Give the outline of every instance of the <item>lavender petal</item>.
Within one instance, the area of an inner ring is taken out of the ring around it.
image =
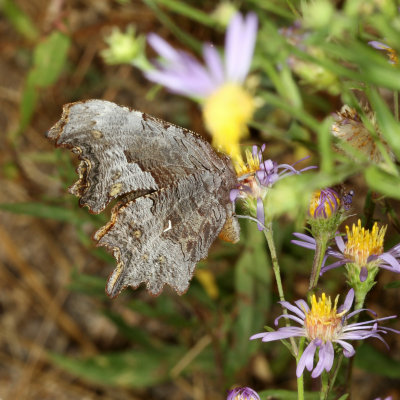
[[[355,350],[353,346],[343,340],[337,339],[339,340],[335,340],[335,342],[341,345],[343,349],[343,352],[344,356],[348,358],[353,356],[355,354]]]
[[[308,344],[308,345],[304,351],[298,363],[296,370],[296,376],[299,377],[302,375],[305,367],[310,371],[313,367],[313,363],[315,352],[317,347],[314,340]]]

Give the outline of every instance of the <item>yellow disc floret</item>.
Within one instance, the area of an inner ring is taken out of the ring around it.
[[[226,83],[219,88],[205,100],[203,111],[203,115],[207,129],[209,130],[212,136],[214,147],[226,153],[235,161],[241,160],[239,144],[240,139],[246,136],[248,132],[247,125],[253,115],[255,107],[254,99],[242,86],[232,83]]]
[[[369,257],[372,255],[381,255],[383,252],[384,237],[386,232],[387,226],[378,227],[376,221],[371,231],[360,226],[362,221],[358,220],[357,227],[354,223],[351,230],[346,225],[347,239],[348,239],[344,253],[349,258],[355,263],[361,266],[365,266]]]
[[[330,297],[326,297],[324,292],[318,300],[314,294],[311,303],[311,310],[306,313],[305,324],[306,333],[309,340],[319,339],[323,341],[323,342],[330,341],[336,338],[342,327],[342,317],[348,310],[338,313],[337,310],[338,295],[336,298],[333,307]]]
[[[234,164],[237,176],[240,177],[246,175],[255,173],[260,167],[260,160],[257,153],[255,156],[249,149],[245,149],[246,162],[245,163],[241,157],[235,160]]]

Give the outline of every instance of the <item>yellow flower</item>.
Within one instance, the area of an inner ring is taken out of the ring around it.
[[[344,251],[345,256],[352,260],[355,263],[361,266],[365,266],[368,262],[368,258],[372,255],[380,256],[383,252],[384,237],[386,232],[387,226],[378,227],[376,221],[371,231],[361,226],[361,222],[359,219],[357,226],[353,223],[351,231],[347,225],[346,227],[347,239],[346,247]]]
[[[234,161],[240,162],[240,150],[239,143],[242,138],[246,137],[248,132],[247,125],[253,114],[255,107],[253,97],[241,86],[237,84],[228,83],[222,86],[205,100],[203,111],[203,115],[207,129],[209,130],[212,136],[213,146],[228,154]]]
[[[341,321],[343,316],[347,311],[346,309],[340,313],[337,312],[338,295],[335,299],[333,307],[330,297],[326,297],[324,292],[318,300],[314,294],[312,298],[310,311],[306,312],[306,315],[304,323],[307,334],[307,336],[310,340],[319,339],[324,342],[331,341],[336,338],[341,329],[342,325]]]

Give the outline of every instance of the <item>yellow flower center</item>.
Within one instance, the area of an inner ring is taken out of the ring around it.
[[[323,342],[330,341],[336,338],[342,327],[342,316],[349,310],[345,310],[341,313],[337,313],[337,309],[338,295],[336,298],[333,307],[330,297],[326,297],[324,292],[318,300],[314,294],[311,303],[311,310],[306,314],[305,323],[305,327],[308,339],[310,340],[319,339],[323,341]]]
[[[250,121],[255,108],[254,99],[242,86],[232,83],[226,83],[219,88],[205,100],[203,111],[203,116],[207,128],[212,135],[214,147],[226,153],[236,162],[240,162],[241,158],[239,144],[240,139],[246,136],[248,132],[246,124]]]
[[[320,215],[326,218],[332,217],[332,213],[336,211],[340,205],[340,200],[338,196],[333,192],[328,192],[335,198],[337,205],[332,198],[328,196],[324,196],[321,190],[318,190],[313,193],[310,201],[309,212],[310,216],[314,217],[316,209],[320,206],[323,200],[324,205],[323,205],[325,212],[325,216],[322,211]]]
[[[257,153],[256,157],[249,149],[245,149],[246,162],[245,163],[241,157],[237,158],[234,163],[235,168],[237,176],[240,177],[246,175],[255,173],[260,167],[260,161]]]
[[[353,224],[351,232],[348,226],[346,226],[347,237],[348,239],[344,253],[348,258],[352,259],[354,263],[364,267],[367,263],[368,257],[372,255],[379,255],[383,253],[383,244],[387,226],[380,227],[379,229],[376,221],[371,231],[361,226],[361,222],[359,219],[357,226]]]

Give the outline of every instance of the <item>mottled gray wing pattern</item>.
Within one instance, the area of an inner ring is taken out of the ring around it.
[[[100,213],[112,199],[128,193],[136,192],[140,195],[154,191],[188,174],[193,173],[198,169],[226,169],[226,161],[216,155],[209,144],[193,133],[163,121],[158,120],[143,113],[119,106],[111,102],[100,100],[90,100],[83,102],[72,103],[64,106],[62,118],[50,130],[46,136],[55,141],[57,146],[67,147],[77,153],[81,162],[78,168],[79,180],[70,188],[70,192],[80,197],[80,205],[87,206],[94,213]]]
[[[171,285],[180,295],[187,290],[197,262],[207,256],[210,247],[223,227],[228,215],[232,213],[232,204],[225,204],[219,199],[210,195],[207,181],[216,189],[221,188],[221,178],[206,171],[201,174],[189,176],[166,188],[131,201],[116,209],[109,225],[96,233],[95,238],[99,240],[99,244],[107,247],[113,252],[118,262],[117,267],[109,278],[106,290],[111,297],[116,296],[126,286],[138,287],[144,281],[148,290],[155,295],[159,294],[165,284]]]
[[[100,213],[113,198],[119,197],[121,201],[113,209],[110,222],[94,234],[98,244],[105,246],[113,253],[118,263],[107,284],[107,293],[113,298],[126,286],[138,287],[144,281],[152,294],[159,294],[166,283],[181,294],[187,290],[196,263],[207,256],[209,248],[218,234],[225,239],[235,242],[239,239],[239,228],[229,197],[230,190],[236,186],[237,180],[229,158],[216,153],[209,144],[196,134],[139,112],[103,100],[90,100],[65,105],[61,119],[48,131],[48,137],[58,145],[72,149],[78,155],[81,162],[78,168],[79,179],[69,190],[80,198],[80,205],[86,205],[94,213]]]

